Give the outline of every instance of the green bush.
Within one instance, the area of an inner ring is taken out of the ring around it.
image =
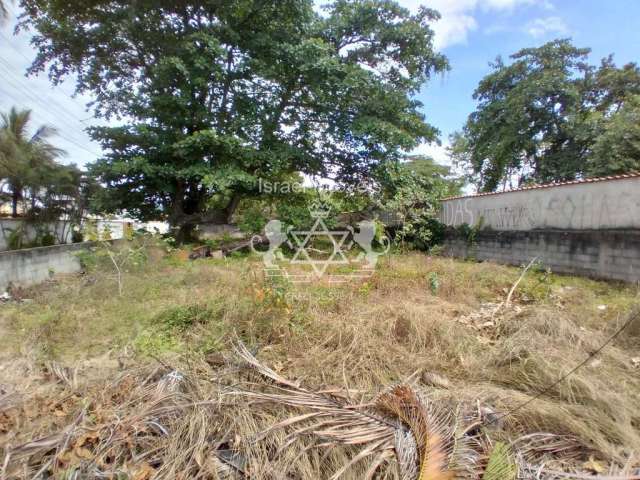
[[[199,304],[192,305],[172,307],[160,313],[155,319],[155,323],[167,329],[171,329],[184,330],[196,324],[202,324],[208,321],[214,316],[214,312],[207,306]]]
[[[82,231],[73,229],[71,235],[71,239],[72,243],[80,243],[84,241],[84,237]]]
[[[396,243],[414,249],[424,251],[428,251],[434,247],[441,244],[444,240],[446,228],[444,224],[432,217],[426,215],[411,219],[406,219],[402,227],[396,234]]]
[[[39,242],[39,246],[51,246],[56,244],[56,238],[51,232],[47,231],[39,238],[38,244]]]
[[[247,206],[238,216],[237,225],[242,232],[256,234],[262,232],[268,220],[263,206],[261,202],[256,201]]]

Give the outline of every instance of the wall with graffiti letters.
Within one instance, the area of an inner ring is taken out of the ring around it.
[[[463,234],[461,229],[449,228],[444,247],[447,255],[521,266],[535,258],[555,272],[631,282],[640,282],[640,175],[630,177],[536,188],[486,195],[463,197],[443,201],[440,220],[451,228],[466,224],[477,229],[471,240]]]
[[[495,194],[457,198],[443,201],[439,219],[448,226],[458,226],[465,223],[471,226],[481,225],[495,230],[516,231],[543,229],[582,230],[617,229],[640,229],[640,176],[627,178],[594,182],[589,182],[514,191]]]

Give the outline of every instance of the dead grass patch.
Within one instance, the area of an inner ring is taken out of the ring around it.
[[[278,373],[316,389],[339,387],[367,399],[412,375],[430,395],[445,402],[479,403],[497,419],[545,388],[594,351],[618,327],[638,297],[633,287],[553,275],[542,286],[537,275],[526,276],[513,298],[514,307],[485,327],[480,320],[463,321],[488,302],[498,304],[520,274],[519,269],[415,255],[391,256],[369,280],[341,286],[276,284],[263,280],[260,263],[251,259],[182,261],[165,259],[125,278],[123,297],[118,297],[112,281],[101,277],[68,279],[29,294],[31,302],[0,305],[0,365],[0,445],[15,447],[23,443],[57,434],[80,416],[90,435],[121,435],[110,450],[103,450],[105,441],[89,436],[78,445],[72,456],[46,468],[81,468],[87,454],[101,459],[103,471],[124,472],[134,478],[214,478],[219,474],[214,449],[231,454],[255,450],[244,458],[259,479],[273,475],[272,453],[285,439],[278,435],[257,447],[248,439],[283,416],[283,408],[258,406],[228,407],[219,397],[226,387],[248,378],[228,361],[230,341],[236,334]],[[637,323],[586,366],[539,399],[487,428],[497,440],[540,431],[577,437],[583,449],[582,462],[593,456],[603,463],[620,466],[637,460],[640,440],[640,371],[631,360],[640,356]],[[304,441],[285,456],[300,478],[326,478],[353,453],[347,448],[328,454],[305,450]],[[156,396],[157,382],[175,369],[187,378],[185,389]],[[57,374],[46,374],[46,363],[53,361],[78,373],[79,385],[70,385]],[[197,315],[179,315],[170,322],[160,321],[169,312],[184,312],[197,304]],[[28,455],[10,460],[13,467],[36,461]],[[206,402],[181,411],[176,405]],[[345,478],[362,478],[363,472],[357,469]],[[436,292],[428,275],[438,275]],[[154,358],[167,364],[152,375],[158,363]],[[151,422],[171,431],[165,436]],[[148,457],[137,458],[137,451],[148,451]],[[205,360],[219,354],[210,366]]]

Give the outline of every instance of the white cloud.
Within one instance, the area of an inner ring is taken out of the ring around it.
[[[537,38],[550,34],[557,35],[566,35],[570,30],[562,18],[555,16],[549,16],[551,17],[538,18],[528,23],[525,27],[525,31],[530,35]]]
[[[416,155],[423,155],[431,157],[436,163],[447,166],[451,166],[452,164],[451,159],[448,153],[447,149],[449,145],[448,142],[444,142],[441,146],[434,143],[430,144],[425,143],[420,145],[410,153]]]
[[[469,33],[478,29],[478,23],[474,16],[477,10],[500,12],[509,12],[520,6],[533,5],[548,10],[553,8],[553,4],[548,0],[539,1],[535,0],[433,0],[429,1],[423,0],[399,0],[400,4],[413,11],[417,10],[420,5],[425,4],[441,13],[442,18],[432,26],[435,33],[435,47],[440,50],[455,44],[466,44]]]

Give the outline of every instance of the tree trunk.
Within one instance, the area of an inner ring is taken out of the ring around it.
[[[178,245],[192,242],[197,240],[195,233],[196,227],[201,224],[209,224],[220,225],[229,224],[233,215],[241,200],[241,196],[236,194],[232,198],[226,207],[221,209],[204,211],[190,211],[191,209],[196,210],[197,208],[192,208],[186,211],[185,206],[190,202],[185,202],[185,186],[179,181],[176,186],[176,192],[168,221],[171,227],[172,233]]]
[[[191,224],[183,224],[174,226],[174,237],[177,245],[181,245],[195,241],[194,234],[195,225]]]
[[[17,188],[12,191],[12,217],[14,218],[18,217],[18,204],[20,197],[20,192]]]

